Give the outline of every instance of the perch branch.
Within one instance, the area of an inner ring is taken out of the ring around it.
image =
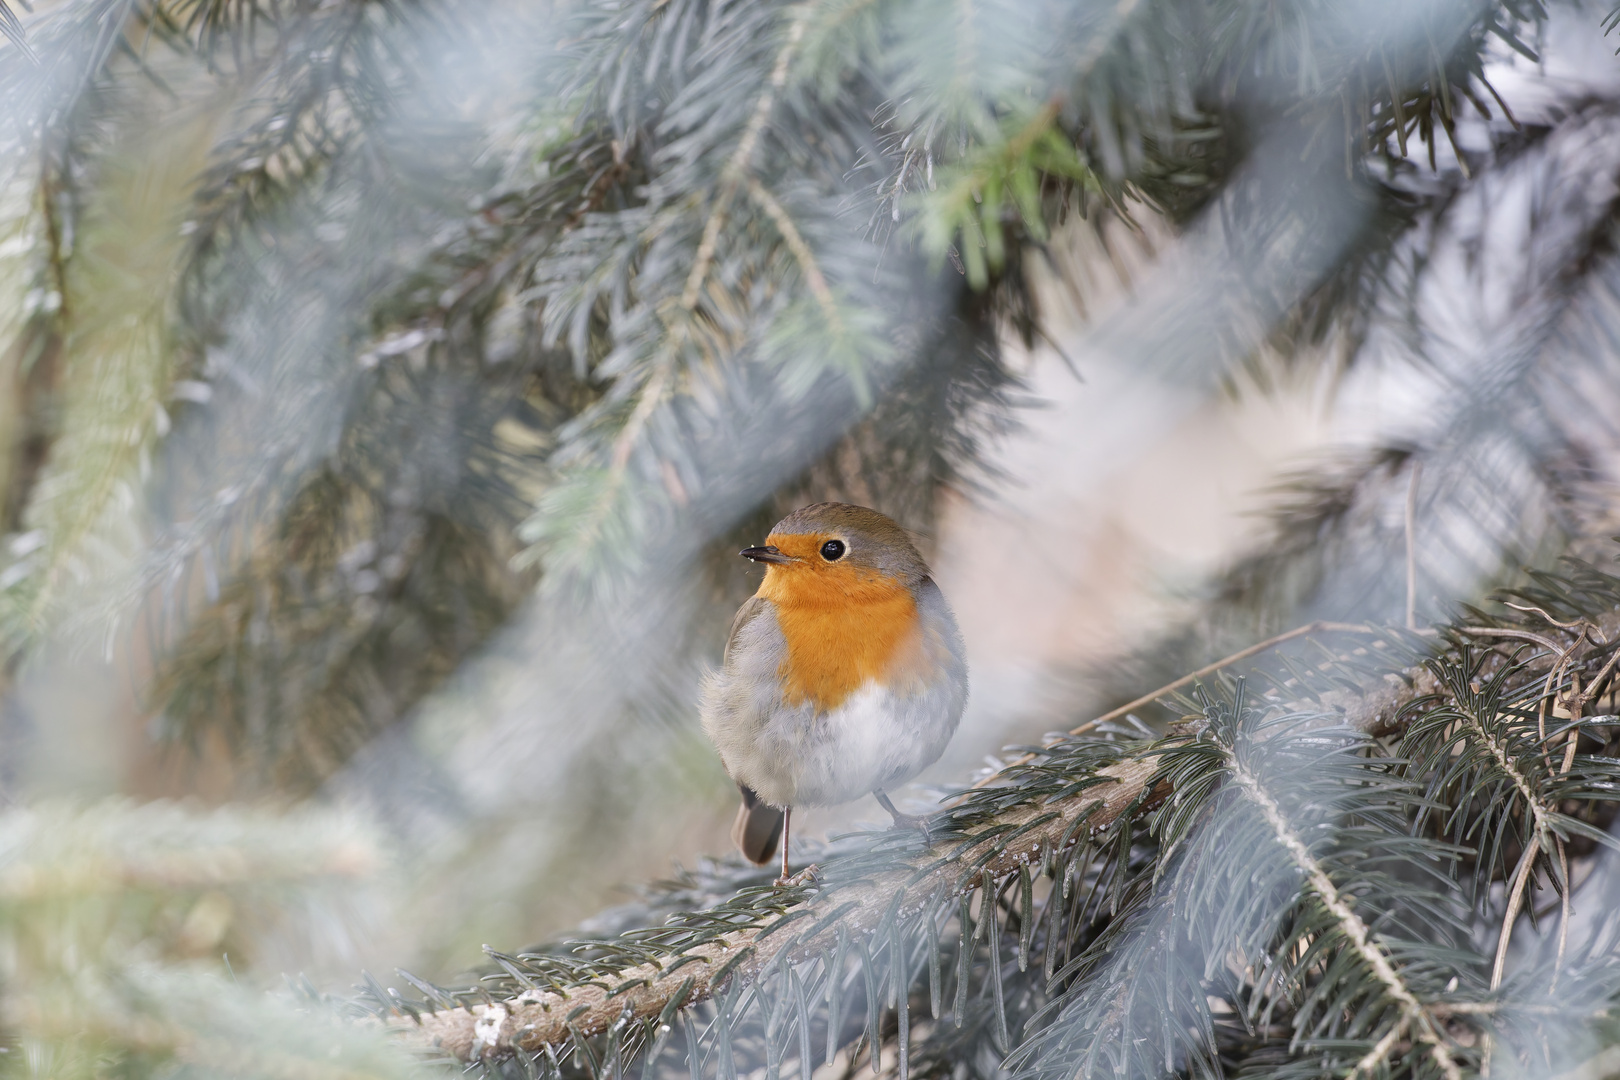
[[[928,851],[870,880],[805,900],[765,926],[741,928],[673,957],[628,968],[568,991],[532,989],[510,1000],[422,1014],[419,1019],[396,1017],[389,1021],[418,1049],[435,1049],[465,1062],[507,1057],[517,1049],[532,1052],[575,1036],[587,1037],[604,1032],[623,1018],[648,1019],[709,999],[733,979],[751,979],[782,959],[806,959],[827,952],[842,925],[850,935],[877,928],[892,908],[921,903],[944,892],[974,887],[982,878],[979,859],[993,880],[1018,871],[1036,853],[1064,842],[1082,815],[1093,832],[1104,828],[1132,809],[1154,804],[1169,792],[1144,790],[1157,765],[1155,756],[1120,761],[1099,771],[1101,783],[1059,800],[1022,803],[998,815],[988,836],[942,864]],[[1439,680],[1425,667],[1388,675],[1368,689],[1325,692],[1312,707],[1370,735],[1381,736],[1397,731],[1401,709],[1413,700],[1442,691]],[[1328,629],[1372,633],[1369,627],[1314,622],[1202,669],[1123,708],[1128,711],[1233,662],[1295,637]],[[1541,678],[1557,658],[1549,654],[1525,665],[1525,676]],[[803,934],[772,932],[787,920],[803,921]],[[1016,850],[1006,849],[1005,835],[1018,831]],[[1077,730],[1089,730],[1107,716]],[[1500,655],[1487,664],[1506,663]],[[842,909],[835,921],[825,918]]]
[[[628,1015],[632,1020],[656,1017],[678,996],[683,1007],[708,999],[733,978],[748,979],[769,968],[787,950],[791,960],[824,953],[837,934],[833,925],[809,937],[770,933],[773,925],[745,928],[689,950],[683,956],[632,967],[570,991],[532,989],[514,999],[421,1015],[419,1023],[402,1017],[391,1021],[412,1043],[468,1062],[509,1056],[515,1048],[530,1052],[571,1037],[599,1034]],[[1016,806],[1000,816],[992,834],[944,864],[923,872],[921,868],[937,858],[926,852],[871,881],[806,901],[778,918],[801,920],[810,928],[839,906],[849,909],[837,921],[852,934],[878,927],[900,893],[902,908],[948,890],[970,887],[981,879],[980,860],[993,879],[1015,872],[1036,852],[1063,842],[1081,815],[1089,815],[1090,830],[1101,830],[1149,795],[1143,788],[1158,764],[1153,757],[1121,761],[1100,771],[1105,782],[1060,800]],[[1391,730],[1400,708],[1415,696],[1434,692],[1439,685],[1427,671],[1411,671],[1408,682],[1392,675],[1364,694],[1338,691],[1323,695],[1322,706],[1359,729],[1374,733]],[[1020,830],[1017,850],[1001,850],[1006,832]],[[1048,815],[1056,815],[1024,832],[1018,828]]]
[[[563,992],[533,989],[511,1000],[424,1015],[416,1038],[463,1061],[504,1057],[516,1047],[530,1052],[577,1034],[587,1036],[602,1032],[623,1018],[646,1019],[658,1016],[681,992],[687,1005],[707,999],[732,979],[749,979],[779,961],[784,950],[792,961],[824,953],[837,936],[833,925],[809,936],[767,933],[770,927],[748,927],[692,949],[682,956],[629,968],[592,985]],[[1143,795],[1144,783],[1156,768],[1156,759],[1123,761],[1105,770],[1109,781],[1052,804],[1020,806],[1003,818],[1004,823],[1021,824],[1057,811],[1056,817],[1023,833],[1016,851],[990,852],[1001,845],[1002,830],[963,851],[959,856],[919,876],[920,862],[930,857],[927,853],[862,885],[813,899],[781,916],[799,918],[811,929],[821,921],[815,917],[854,903],[839,921],[852,934],[877,927],[900,894],[918,902],[947,889],[954,890],[977,882],[986,870],[994,879],[1016,871],[1032,850],[1059,844],[1079,816],[1089,813],[1092,830],[1107,826]],[[971,869],[989,855],[983,871]]]

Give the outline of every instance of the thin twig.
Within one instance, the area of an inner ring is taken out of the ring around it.
[[[836,333],[843,335],[843,323],[834,298],[812,250],[786,211],[769,191],[756,178],[750,177],[747,186],[750,194],[772,220],[805,275],[807,285]]]
[[[1555,654],[1561,655],[1566,651],[1563,647],[1542,636],[1526,631],[1514,628],[1476,627],[1457,627],[1457,632],[1472,636],[1493,637],[1527,641],[1537,644]]]
[[[1523,605],[1504,600],[1502,605],[1524,613],[1532,613],[1538,615],[1549,624],[1566,630],[1574,631],[1583,627],[1590,628],[1590,625],[1583,620],[1564,622],[1553,617],[1544,609],[1535,605]]]
[[[1511,939],[1512,930],[1522,903],[1524,888],[1530,874],[1530,868],[1539,849],[1541,836],[1538,830],[1530,839],[1514,872],[1507,908],[1499,936],[1490,986],[1493,991],[1500,985],[1503,975],[1507,950]]]
[[[1560,657],[1559,662],[1549,672],[1544,684],[1538,708],[1538,745],[1541,749],[1544,763],[1550,771],[1551,764],[1546,745],[1548,737],[1546,729],[1546,721],[1550,705],[1555,700],[1554,687],[1561,682],[1576,649],[1587,635],[1587,629],[1582,627],[1574,642]],[[1574,677],[1574,689],[1579,690],[1577,673]]]
[[[1561,901],[1559,938],[1554,973],[1549,992],[1556,989],[1566,952],[1571,909],[1572,883],[1570,879],[1566,847],[1561,837],[1555,837],[1561,881],[1555,883],[1559,888]],[[1569,707],[1570,727],[1567,735],[1565,756],[1559,775],[1566,776],[1573,766],[1579,735],[1579,727],[1586,703],[1612,666],[1612,660],[1583,693],[1580,688],[1578,672],[1573,675],[1572,694]],[[1620,650],[1615,655],[1620,658]]]
[[[1554,973],[1549,989],[1549,994],[1556,991],[1566,953],[1568,931],[1571,914],[1571,898],[1572,884],[1570,878],[1566,848],[1562,838],[1555,838],[1555,842],[1562,881],[1560,890],[1561,902],[1559,938]]]
[[[1108,722],[1124,717],[1136,709],[1152,703],[1167,694],[1218,671],[1227,666],[1266,651],[1295,638],[1321,632],[1356,633],[1377,636],[1383,632],[1365,624],[1351,624],[1323,621],[1316,621],[1264,640],[1192,672],[1069,731],[1070,737],[1085,734]],[[972,784],[968,790],[976,790],[987,786],[1008,770],[1035,760],[1036,754],[1026,753]]]
[[[1483,1002],[1442,1002],[1432,1004],[1429,1008],[1434,1015],[1442,1017],[1457,1015],[1492,1015],[1505,1011],[1537,1015],[1567,1016],[1570,1010],[1565,1005],[1537,1005],[1520,1002],[1487,1001]],[[1607,1010],[1599,1010],[1595,1015],[1603,1015]]]
[[[1572,727],[1566,742],[1565,757],[1560,770],[1561,775],[1567,774],[1573,765],[1577,750],[1578,732]]]
[[[1414,455],[1411,466],[1409,485],[1405,507],[1406,579],[1406,625],[1408,630],[1416,630],[1416,591],[1417,587],[1416,564],[1416,526],[1417,495],[1422,469],[1422,461]]]
[[[1577,671],[1572,677],[1572,696],[1568,702],[1567,709],[1569,713],[1570,725],[1566,739],[1565,757],[1559,775],[1566,775],[1572,767],[1578,742],[1578,727],[1590,689],[1585,693],[1580,693],[1579,675]]]
[[[1408,1031],[1410,1019],[1404,1012],[1399,1023],[1393,1026],[1362,1058],[1348,1076],[1347,1080],[1358,1080],[1363,1075],[1370,1075],[1375,1071],[1379,1063],[1383,1061],[1395,1044]]]
[[[1620,663],[1620,649],[1617,649],[1609,660],[1594,678],[1580,699],[1582,706],[1599,695],[1599,690],[1605,681],[1615,670],[1617,663]]]

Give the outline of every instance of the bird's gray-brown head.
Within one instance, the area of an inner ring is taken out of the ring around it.
[[[870,508],[840,503],[817,503],[796,510],[775,525],[763,546],[746,549],[740,553],[746,558],[771,565],[842,576],[846,574],[873,573],[913,587],[929,576],[930,570],[904,530],[890,518]]]

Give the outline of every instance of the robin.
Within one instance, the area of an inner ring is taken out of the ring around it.
[[[704,683],[702,724],[743,796],[732,835],[745,856],[758,865],[769,861],[781,841],[781,885],[788,879],[788,838],[792,807],[835,805],[872,793],[900,826],[922,824],[896,809],[885,792],[911,779],[940,756],[957,727],[968,695],[962,640],[954,618],[928,567],[904,531],[889,518],[866,507],[822,502],[799,509],[775,525],[763,546],[745,548],[740,555],[767,568],[759,590],[736,612],[720,669]]]

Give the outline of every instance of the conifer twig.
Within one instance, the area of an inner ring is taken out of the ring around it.
[[[1410,1016],[1403,1013],[1400,1019],[1358,1062],[1349,1075],[1348,1080],[1356,1080],[1365,1075],[1372,1075],[1394,1046],[1408,1031],[1410,1023]]]
[[[1073,841],[1078,820],[1096,832],[1169,796],[1168,790],[1146,791],[1146,782],[1159,768],[1156,755],[1120,760],[1095,774],[1102,782],[1050,803],[1022,802],[983,822],[983,836],[945,860],[930,850],[866,881],[801,901],[764,924],[741,927],[673,955],[594,978],[587,984],[557,990],[534,988],[512,999],[391,1019],[410,1044],[467,1062],[497,1059],[600,1034],[624,1019],[646,1020],[708,1000],[736,979],[753,979],[782,961],[806,960],[832,952],[840,933],[847,937],[877,929],[891,910],[932,897],[976,887],[983,871],[996,880],[1037,858],[1039,852]],[[1364,689],[1327,691],[1314,704],[1319,711],[1340,716],[1345,726],[1379,737],[1396,731],[1407,703],[1445,691],[1441,680],[1425,665],[1386,675],[1381,683]],[[1292,638],[1327,629],[1377,633],[1373,627],[1315,622],[1256,645],[1183,678],[1124,708],[1134,708],[1228,664]],[[1556,670],[1556,653],[1527,662],[1523,674],[1540,679],[1543,665]],[[1433,1043],[1435,1060],[1449,1079],[1457,1065],[1442,1044]],[[799,934],[774,932],[790,920],[812,928]],[[1613,633],[1620,615],[1594,627]],[[1077,730],[1086,730],[1122,712],[1118,710]],[[1016,833],[1019,842],[1010,849],[1005,837]],[[1428,1011],[1408,1021],[1427,1024]],[[1523,793],[1523,777],[1511,770]],[[1453,1005],[1451,1012],[1466,1011],[1467,1005]]]
[[[1157,770],[1157,757],[1126,759],[1099,771],[1104,782],[1051,803],[1021,803],[986,824],[987,837],[944,861],[929,851],[872,880],[789,908],[770,924],[741,928],[664,960],[631,967],[566,991],[532,989],[510,1000],[423,1014],[418,1020],[396,1019],[392,1022],[422,1049],[435,1049],[465,1062],[506,1057],[518,1049],[528,1052],[569,1039],[599,1034],[627,1016],[633,1020],[660,1016],[673,1000],[686,1007],[708,999],[734,978],[751,979],[782,958],[805,959],[827,952],[841,927],[849,936],[876,928],[894,906],[975,885],[984,871],[994,878],[1014,872],[1034,853],[1073,840],[1074,825],[1083,815],[1092,832],[1108,826],[1121,815],[1169,793],[1145,791],[1147,781]],[[1322,696],[1321,709],[1342,714],[1347,725],[1368,733],[1386,732],[1407,702],[1439,690],[1438,680],[1426,669],[1412,669],[1364,692],[1330,691]],[[842,916],[807,939],[771,931],[784,920],[802,920],[811,927],[836,908],[847,908]],[[1312,624],[1288,633],[1294,637],[1340,624]],[[1005,849],[1005,836],[1018,832],[1016,850]],[[1249,655],[1276,643],[1274,639],[1244,651]],[[977,865],[967,882],[962,881],[963,869]]]
[[[1412,463],[1405,508],[1406,582],[1406,626],[1408,630],[1416,630],[1416,528],[1417,494],[1421,476],[1422,461],[1414,456]]]
[[[1589,625],[1582,620],[1572,621],[1560,621],[1543,608],[1537,605],[1526,605],[1504,600],[1502,605],[1521,612],[1535,614],[1551,625],[1567,630],[1574,631]]]
[[[714,264],[720,233],[738,188],[752,166],[752,159],[801,44],[809,14],[808,5],[801,5],[792,13],[787,40],[779,51],[771,73],[733,153],[721,171],[721,183],[700,238],[699,245],[679,299],[680,321],[668,331],[683,340],[690,334],[690,324]],[[631,416],[613,444],[612,465],[615,477],[625,469],[638,436],[660,402],[679,354],[679,341],[670,341],[664,351],[664,357],[640,397]]]
[[[991,835],[946,860],[929,851],[865,884],[797,905],[766,926],[746,927],[690,949],[683,955],[632,967],[567,992],[532,989],[510,1000],[423,1015],[419,1026],[409,1021],[395,1022],[417,1040],[464,1061],[506,1057],[516,1048],[530,1051],[574,1037],[597,1035],[624,1018],[643,1019],[659,1016],[673,999],[687,1007],[707,999],[735,979],[751,979],[782,959],[807,959],[827,951],[842,926],[849,935],[877,928],[902,895],[899,905],[975,885],[984,873],[996,879],[1015,872],[1031,851],[1063,844],[1084,814],[1092,831],[1105,827],[1142,800],[1146,781],[1158,767],[1156,758],[1122,761],[1101,771],[1107,782],[1051,803],[1019,806],[998,820],[999,826],[1020,826],[1047,819],[1021,832],[1016,851],[1004,849],[1005,828],[995,828]],[[813,929],[824,915],[841,907],[848,910],[836,922],[805,937],[769,932],[783,920],[800,919]]]
[[[806,283],[836,333],[843,334],[843,324],[833,295],[810,246],[779,201],[755,177],[750,177],[747,185],[750,195],[770,217],[805,275]]]
[[[1541,838],[1539,832],[1530,838],[1512,875],[1508,902],[1499,935],[1490,984],[1491,991],[1498,989],[1504,973],[1506,954],[1511,938],[1512,929],[1517,919],[1522,903],[1526,883],[1530,876],[1530,870],[1540,849]]]
[[[1358,954],[1402,1008],[1402,1019],[1374,1048],[1368,1056],[1379,1055],[1370,1064],[1365,1057],[1352,1073],[1353,1078],[1373,1070],[1399,1037],[1400,1031],[1416,1024],[1418,1039],[1430,1045],[1430,1052],[1448,1080],[1461,1080],[1462,1073],[1428,1011],[1400,977],[1386,952],[1375,943],[1370,930],[1340,894],[1321,864],[1315,859],[1261,781],[1234,759],[1229,762],[1232,777],[1250,800],[1256,804],[1278,840],[1307,879],[1313,892],[1333,917]]]
[[[1556,838],[1555,842],[1562,881],[1560,891],[1560,924],[1558,942],[1553,975],[1549,989],[1549,994],[1556,991],[1565,958],[1571,914],[1571,897],[1572,883],[1570,877],[1566,846],[1561,838]]]
[[[1474,626],[1459,627],[1457,631],[1472,636],[1493,637],[1530,642],[1539,646],[1552,653],[1562,655],[1568,650],[1543,636],[1517,628],[1505,628]]]
[[[1074,736],[1085,734],[1111,721],[1122,718],[1137,709],[1152,703],[1170,693],[1233,664],[1267,651],[1288,641],[1315,633],[1329,632],[1377,635],[1383,631],[1365,624],[1350,624],[1319,620],[1273,636],[1196,670],[1070,730],[1067,734]],[[988,786],[1008,770],[1035,760],[1036,754],[1026,753],[972,784],[968,790],[976,790]]]
[[[1505,748],[1487,731],[1478,716],[1459,705],[1458,712],[1491,754],[1500,769],[1509,777],[1520,796],[1524,798],[1528,812],[1533,820],[1532,833],[1511,880],[1508,903],[1499,936],[1490,986],[1493,991],[1499,986],[1503,975],[1507,950],[1536,854],[1545,846],[1545,838],[1552,834],[1546,821],[1550,809],[1542,806],[1528,780],[1512,759]]]

